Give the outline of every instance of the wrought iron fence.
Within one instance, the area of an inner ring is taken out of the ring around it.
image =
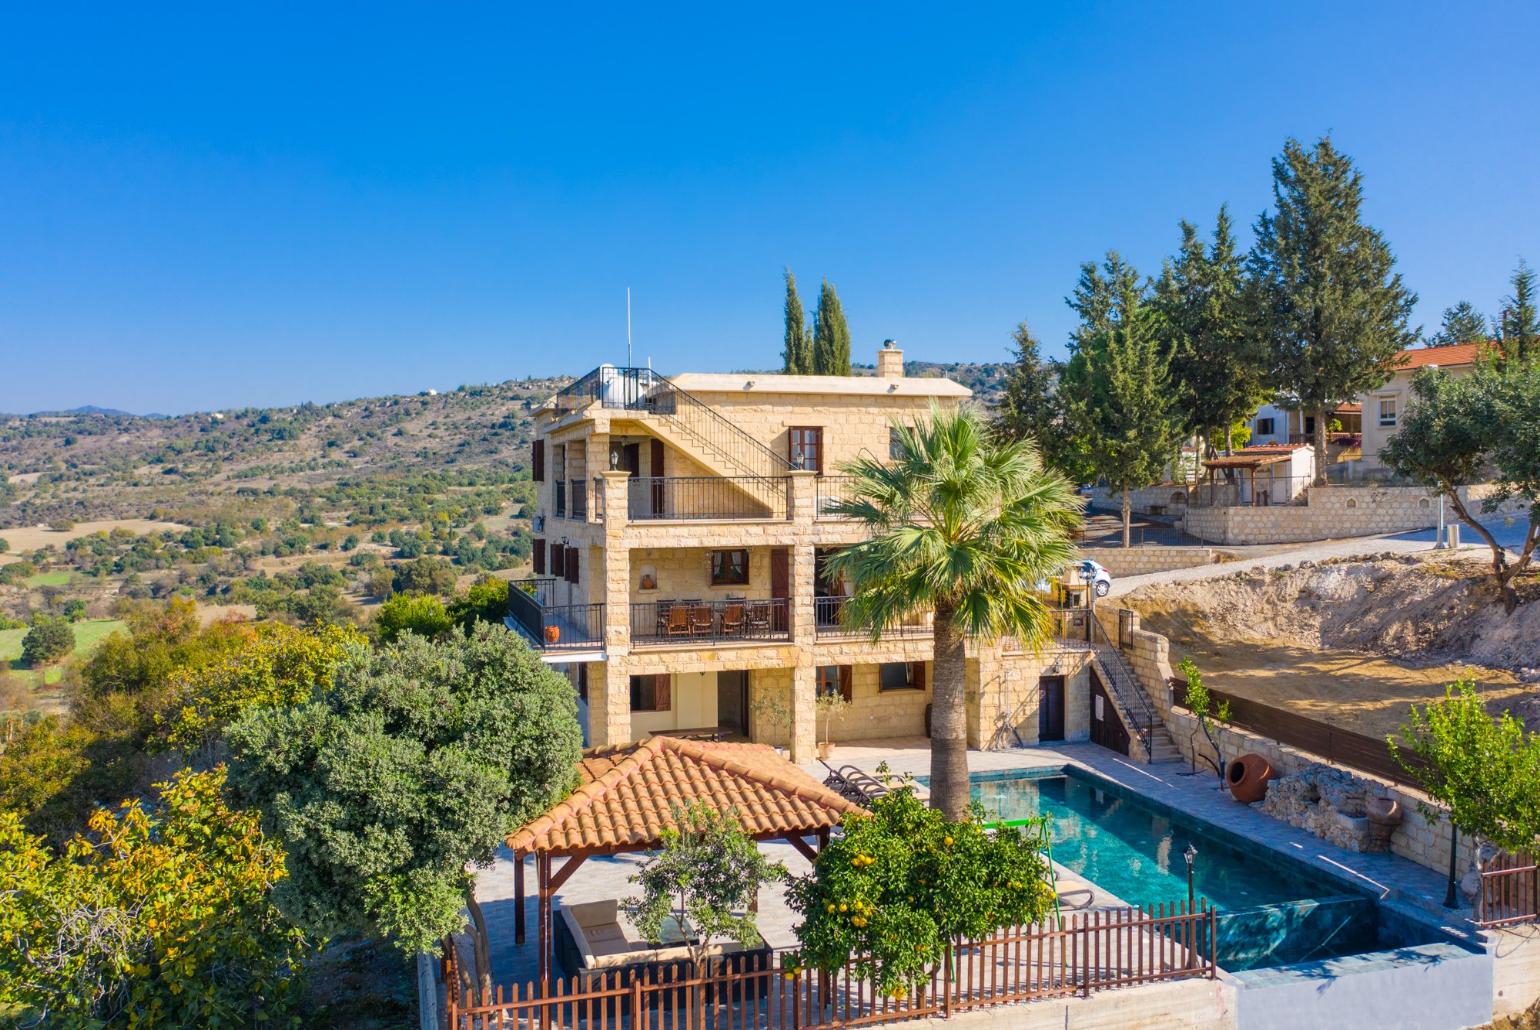
[[[769,641],[790,639],[787,598],[776,599],[684,600],[665,600],[631,604],[631,643],[691,642],[696,641]]]
[[[790,516],[790,478],[786,476],[767,477],[751,476],[705,476],[701,477],[633,477],[628,484],[628,517],[633,520],[783,520]]]
[[[834,504],[853,499],[855,476],[822,476],[817,479],[815,495],[815,516],[819,519],[841,519],[849,517],[832,510]]]
[[[815,633],[817,637],[852,637],[869,636],[869,630],[848,626],[843,619],[844,608],[849,599],[842,596],[821,596],[814,599]],[[930,636],[933,631],[933,613],[927,612],[913,620],[884,627],[881,634],[882,638]]]
[[[578,648],[603,645],[605,621],[603,604],[553,604],[556,580],[550,577],[513,581],[509,591],[509,614],[538,649]]]

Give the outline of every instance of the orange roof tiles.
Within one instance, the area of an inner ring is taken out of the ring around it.
[[[748,836],[769,839],[791,833],[810,834],[837,826],[856,805],[827,788],[766,745],[693,741],[656,735],[639,744],[589,749],[580,763],[581,784],[569,797],[507,838],[508,845],[517,851],[559,854],[598,850],[649,850],[660,846],[662,830],[673,825],[673,811],[700,800],[720,810],[733,812]]]
[[[1203,466],[1207,468],[1253,468],[1288,460],[1293,452],[1309,445],[1301,443],[1297,444],[1271,444],[1250,446],[1241,449],[1228,456],[1203,460]]]
[[[1474,363],[1481,349],[1487,345],[1486,341],[1431,347],[1412,348],[1402,351],[1397,362],[1397,371],[1412,370],[1431,365],[1443,367],[1463,366]]]

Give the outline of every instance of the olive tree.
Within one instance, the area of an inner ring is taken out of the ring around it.
[[[289,876],[275,888],[274,900],[296,924],[318,935],[352,932],[391,940],[407,954],[431,951],[465,928],[464,908],[471,912],[478,979],[483,987],[489,982],[485,927],[474,899],[470,865],[488,866],[508,833],[547,810],[574,786],[581,739],[571,684],[543,664],[513,633],[483,623],[467,635],[434,642],[410,633],[378,652],[357,643],[304,704],[251,711],[229,729],[231,784],[236,800],[261,811],[263,830],[286,848]]]

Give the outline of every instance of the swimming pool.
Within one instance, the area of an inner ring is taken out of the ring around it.
[[[1202,821],[1184,815],[1079,768],[978,773],[971,776],[972,795],[991,821],[1049,817],[1054,860],[1133,906],[1168,905],[1187,898],[1186,847],[1195,847],[1194,893],[1217,908],[1218,957],[1221,967],[1238,970],[1277,966],[1426,943],[1442,938],[1437,929],[1385,917],[1372,897],[1350,885]]]

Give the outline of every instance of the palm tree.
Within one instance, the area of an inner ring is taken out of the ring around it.
[[[1082,504],[1067,480],[1045,467],[1033,444],[993,438],[984,418],[970,409],[945,414],[933,406],[928,418],[913,426],[895,425],[896,457],[890,463],[864,457],[841,467],[854,480],[847,498],[832,508],[840,515],[866,523],[870,536],[833,556],[830,568],[851,580],[854,594],[841,610],[847,625],[869,630],[875,642],[887,628],[928,611],[934,611],[931,803],[953,820],[966,817],[969,801],[966,735],[964,639],[988,640],[1011,634],[1034,650],[1053,637],[1053,614],[1037,587],[1076,558],[1070,532],[1079,522]]]

